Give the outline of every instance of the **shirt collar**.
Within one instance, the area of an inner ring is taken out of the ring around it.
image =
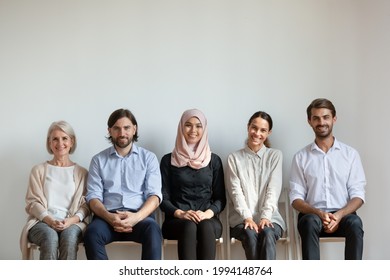
[[[339,141],[334,136],[334,141],[333,146],[328,150],[330,151],[337,150],[335,149],[339,150],[341,149]],[[311,145],[311,149],[312,151],[316,150],[322,152],[323,154],[323,152],[317,145],[313,140],[313,143]]]
[[[132,146],[130,153],[124,157],[127,157],[134,153],[134,154],[138,154],[138,150],[139,148],[135,144],[133,141]],[[119,155],[113,145],[110,147],[109,154],[112,155],[116,155],[117,157],[121,157],[123,156]]]
[[[245,151],[250,154],[252,155],[256,155],[261,158],[262,158],[267,148],[263,143],[263,146],[262,147],[257,153],[251,150],[247,144],[245,147]]]

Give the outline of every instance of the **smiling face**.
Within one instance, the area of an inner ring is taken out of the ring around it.
[[[67,134],[61,130],[60,129],[56,129],[51,132],[51,133],[49,137],[49,144],[51,151],[52,151],[55,158],[60,158],[66,156],[68,156],[72,147],[74,143],[72,138]]]
[[[125,117],[118,119],[113,126],[108,129],[110,135],[112,140],[111,140],[113,144],[114,144],[116,148],[124,149],[128,148],[133,141],[133,138],[136,132],[136,125],[135,125],[131,122],[129,118]]]
[[[268,137],[271,133],[271,130],[269,129],[269,125],[268,121],[260,117],[256,117],[258,118],[254,118],[248,126],[248,140],[247,142],[248,146],[252,151],[257,152],[261,149],[264,143]]]
[[[184,137],[188,145],[196,145],[201,139],[203,135],[204,129],[202,124],[199,119],[195,117],[192,117],[186,121],[184,125],[183,131]]]
[[[336,121],[336,117],[332,115],[332,114],[331,110],[324,108],[312,108],[311,111],[311,116],[309,120],[308,121],[309,124],[312,128],[317,138],[322,139],[330,137],[328,136],[333,136],[332,134],[333,126]]]

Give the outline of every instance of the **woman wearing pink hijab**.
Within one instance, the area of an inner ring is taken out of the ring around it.
[[[211,152],[208,142],[207,120],[202,112],[196,109],[191,109],[184,112],[179,123],[175,147],[172,153],[166,154],[161,161],[162,188],[163,200],[160,206],[165,215],[165,220],[162,226],[162,234],[165,239],[178,240],[178,257],[182,260],[202,260],[215,259],[216,245],[214,241],[222,235],[222,225],[218,216],[224,208],[226,203],[224,179],[222,162],[219,156]]]

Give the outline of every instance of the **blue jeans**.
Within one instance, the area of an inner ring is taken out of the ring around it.
[[[40,246],[40,259],[43,260],[76,260],[77,258],[78,245],[82,238],[82,231],[80,227],[74,224],[69,227],[61,232],[57,232],[44,222],[39,222],[29,230],[28,237],[29,241],[39,246]]]
[[[361,260],[363,251],[363,240],[364,234],[362,221],[357,214],[349,214],[342,218],[336,231],[330,234],[324,232],[321,219],[316,214],[298,214],[298,229],[302,242],[302,258],[306,260],[320,260],[320,252],[319,237],[346,237],[345,248],[345,260]]]
[[[160,260],[162,252],[162,239],[160,227],[152,217],[148,217],[138,223],[133,227],[133,231],[129,233],[124,233],[116,232],[111,225],[101,218],[95,215],[91,223],[87,227],[84,237],[85,252],[88,260],[107,260],[108,258],[105,245],[115,241],[133,241],[142,244],[142,260]]]
[[[248,228],[244,230],[244,224],[240,224],[230,229],[231,236],[241,241],[247,260],[276,260],[276,242],[282,235],[283,231],[281,227],[277,224],[273,222],[274,228],[270,227],[265,227],[261,232],[257,233],[255,231]]]

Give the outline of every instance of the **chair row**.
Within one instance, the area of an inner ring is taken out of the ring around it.
[[[301,240],[298,232],[297,231],[297,226],[298,214],[296,210],[291,207],[288,196],[288,189],[283,189],[280,196],[278,208],[286,224],[286,230],[281,238],[277,241],[277,245],[280,245],[282,248],[282,252],[278,251],[279,255],[277,253],[277,259],[286,260],[302,260],[301,244]],[[230,241],[226,246],[227,249],[225,259],[233,259],[232,250],[235,244],[242,246],[240,241],[230,237],[229,233],[228,224],[228,214],[229,210],[227,207],[224,211],[225,213],[226,227],[227,229],[225,234],[227,238],[225,239]],[[336,243],[345,242],[345,237],[320,237],[320,243]],[[241,249],[243,253],[243,248],[241,248]]]
[[[279,210],[286,223],[286,230],[282,238],[277,241],[278,245],[282,246],[283,255],[277,254],[277,258],[287,260],[298,259],[298,260],[302,258],[301,249],[301,241],[296,229],[297,213],[290,205],[288,197],[288,191],[283,188],[279,201]],[[233,259],[232,251],[234,246],[239,245],[242,247],[240,241],[230,237],[228,222],[228,215],[229,211],[227,202],[227,206],[220,217],[224,226],[224,235],[220,238],[216,239],[216,259],[222,260],[226,259],[227,260]],[[162,246],[162,259],[177,259],[177,240],[172,240],[164,239]],[[127,241],[118,241],[110,244],[109,246],[117,248],[122,246],[129,250],[129,246],[136,246],[140,247],[139,243]],[[35,259],[35,256],[39,250],[39,246],[31,243],[27,245],[31,248],[29,259]],[[345,238],[320,238],[320,242],[344,242]],[[156,218],[161,225],[164,218],[162,213],[158,208]],[[84,250],[83,243],[80,243],[79,251]],[[139,258],[141,254],[133,254],[135,258]],[[228,242],[224,243],[224,237]],[[242,248],[238,249],[243,252]],[[131,255],[131,251],[127,254]],[[173,252],[169,250],[175,250]]]

